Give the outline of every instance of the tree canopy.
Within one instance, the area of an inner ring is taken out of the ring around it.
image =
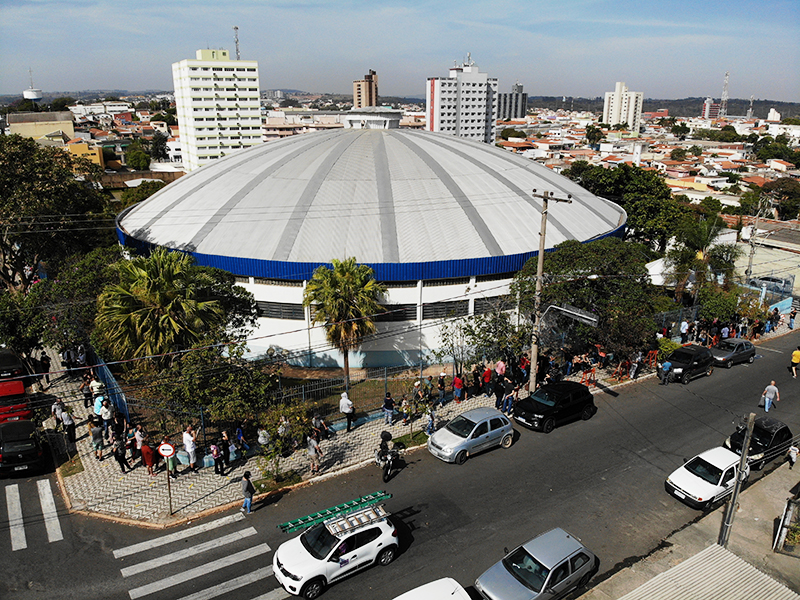
[[[121,195],[122,207],[123,209],[133,205],[146,199],[164,187],[166,183],[160,180],[154,180],[150,181],[145,181],[135,187],[126,189]]]
[[[765,183],[762,190],[772,197],[777,204],[780,217],[783,220],[789,220],[796,219],[800,210],[800,182],[790,177],[784,177]]]

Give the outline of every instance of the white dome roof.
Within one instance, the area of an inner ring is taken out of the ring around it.
[[[557,198],[572,194],[572,204],[550,202],[547,233],[548,248],[570,239],[584,241],[621,233],[627,216],[620,206],[593,195],[576,184],[537,163],[492,146],[447,135],[401,129],[369,130],[342,129],[329,132],[304,134],[240,151],[190,173],[118,217],[119,239],[128,244],[165,246],[193,253],[199,264],[216,266],[241,275],[307,280],[317,265],[352,256],[375,269],[378,280],[395,281],[506,273],[518,270],[538,250],[541,201],[531,196],[532,190],[555,192]]]

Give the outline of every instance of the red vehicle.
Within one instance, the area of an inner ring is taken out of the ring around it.
[[[33,412],[30,407],[29,400],[22,380],[0,380],[0,423],[9,421],[30,420],[33,416]]]

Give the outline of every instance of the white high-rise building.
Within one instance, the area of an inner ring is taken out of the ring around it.
[[[468,54],[467,61],[460,66],[454,66],[449,71],[449,77],[435,77],[427,79],[426,102],[427,130],[445,133],[488,143],[494,143],[496,138],[497,104],[497,95],[498,83],[496,78],[489,78],[487,74],[481,73]]]
[[[188,172],[234,151],[262,143],[262,129],[259,96],[259,78],[257,61],[231,60],[227,50],[200,49],[196,53],[196,59],[185,59],[172,65],[177,115],[184,166]]]
[[[606,92],[605,97],[602,122],[612,126],[618,124],[627,123],[629,131],[634,135],[638,137],[641,120],[643,97],[643,92],[630,92],[624,82],[616,82],[615,92]]]

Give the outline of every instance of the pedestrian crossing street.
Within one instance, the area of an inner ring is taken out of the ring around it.
[[[58,542],[64,539],[51,486],[50,479],[40,479],[35,481],[35,493],[33,490],[33,481],[5,484],[4,494],[11,551],[21,551],[28,548],[28,534],[33,528],[38,533],[43,524],[48,543]],[[5,540],[0,539],[0,551],[5,548]],[[34,494],[38,495],[38,504],[30,499]],[[6,527],[0,521],[0,532]]]
[[[247,525],[246,518],[241,512],[165,535],[150,540],[114,550],[112,555],[122,563],[120,573],[128,584],[128,594],[132,600],[143,598],[150,600],[212,600],[216,598],[251,600],[282,600],[291,597],[272,576],[272,550],[255,528]]]

